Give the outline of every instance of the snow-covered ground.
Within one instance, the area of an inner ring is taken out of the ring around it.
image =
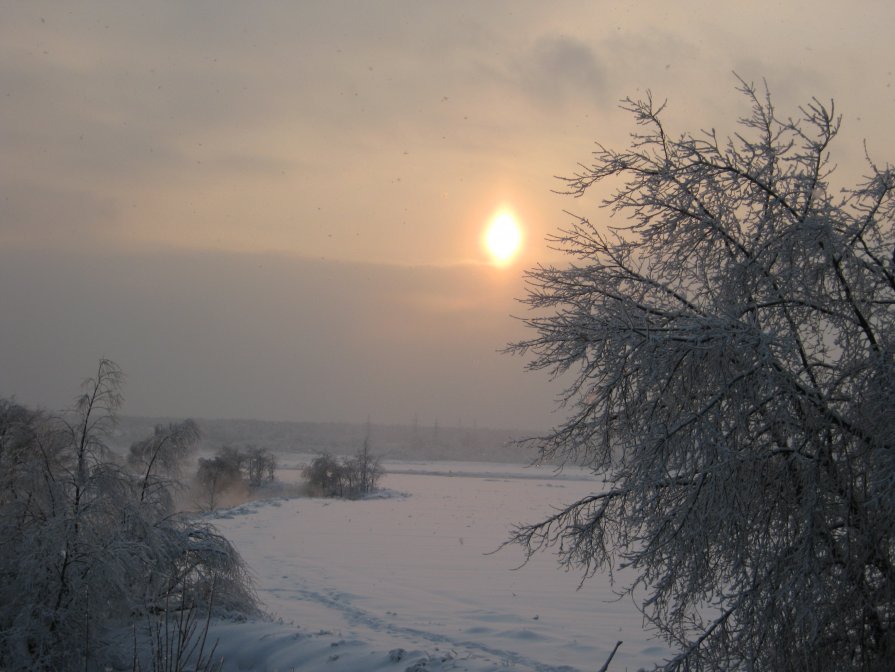
[[[630,670],[651,666],[667,655],[665,646],[642,629],[642,618],[629,599],[617,600],[606,577],[597,576],[578,589],[580,575],[559,570],[554,556],[545,552],[514,572],[524,558],[520,549],[512,546],[495,552],[513,523],[539,520],[555,507],[591,492],[596,484],[577,471],[554,474],[552,470],[477,463],[395,463],[381,483],[386,496],[362,501],[295,499],[254,502],[218,514],[213,522],[238,548],[256,575],[259,596],[276,622],[220,623],[212,629],[227,670],[324,670],[354,672],[377,670],[592,670],[600,667],[618,641],[622,641],[609,669]]]

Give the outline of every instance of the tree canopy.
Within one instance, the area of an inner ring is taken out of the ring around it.
[[[837,670],[886,668],[895,656],[895,252],[895,170],[867,160],[867,177],[853,188],[834,190],[829,149],[841,124],[833,106],[813,99],[793,117],[778,116],[769,94],[741,80],[740,88],[752,108],[733,137],[722,140],[713,130],[673,136],[662,121],[663,107],[649,96],[622,104],[638,124],[628,149],[618,152],[598,144],[591,163],[563,181],[565,193],[578,199],[606,180],[613,189],[601,204],[617,218],[613,227],[578,215],[550,241],[572,260],[566,267],[540,265],[528,272],[531,337],[509,347],[530,357],[529,366],[570,381],[561,399],[569,418],[537,441],[543,459],[587,465],[606,487],[537,523],[517,527],[512,538],[530,552],[556,544],[562,562],[589,575],[628,567],[634,579],[622,590],[639,596],[645,616],[678,651],[664,669]]]

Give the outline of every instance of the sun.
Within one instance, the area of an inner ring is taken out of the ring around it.
[[[483,245],[491,257],[492,263],[498,266],[506,266],[513,260],[521,248],[522,240],[522,231],[515,217],[511,212],[504,210],[496,214],[490,221],[483,235]]]

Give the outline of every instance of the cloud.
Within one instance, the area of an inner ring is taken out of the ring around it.
[[[42,184],[29,181],[22,182],[11,178],[5,180],[0,201],[0,245],[13,247],[43,245],[54,247],[87,247],[105,245],[104,238],[114,231],[120,220],[120,206],[110,197],[51,183]]]
[[[600,105],[605,104],[607,82],[604,67],[594,50],[584,42],[568,36],[550,36],[539,38],[518,65],[520,83],[526,93],[542,105],[561,107],[570,100],[579,101]]]

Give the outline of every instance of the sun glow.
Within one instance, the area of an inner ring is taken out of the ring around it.
[[[513,214],[505,210],[496,214],[491,220],[483,236],[483,243],[485,248],[491,256],[492,263],[498,266],[506,266],[514,259],[521,247],[522,241],[522,231]]]

